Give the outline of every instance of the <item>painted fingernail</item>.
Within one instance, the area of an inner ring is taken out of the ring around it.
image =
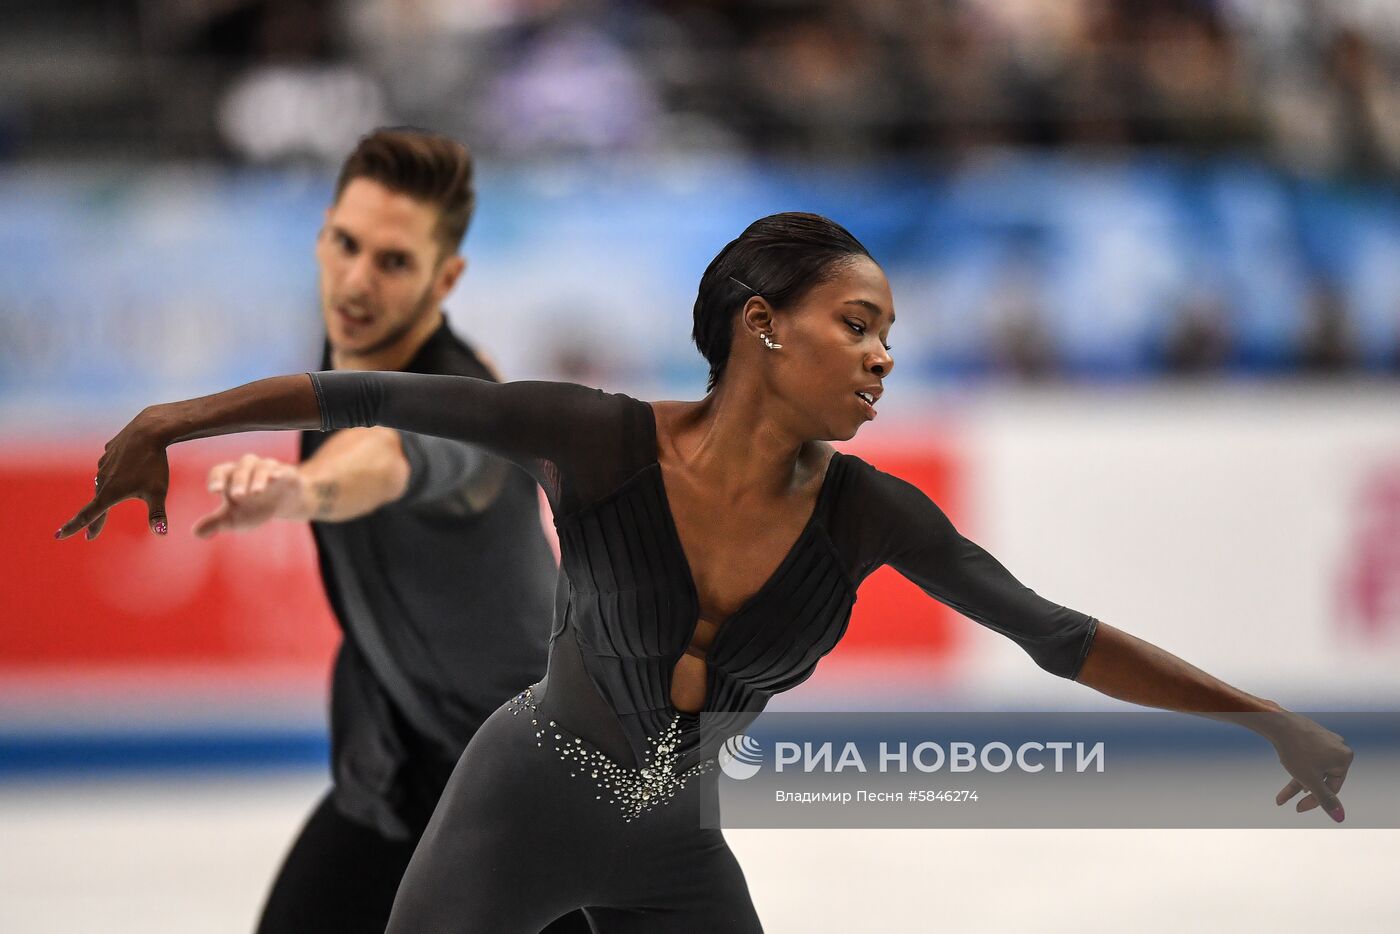
[[[56,530],[54,534],[54,539],[60,539],[62,534],[62,528]]]
[[[166,521],[162,519],[163,520],[157,520],[153,527],[156,534],[163,535],[167,534],[167,526]]]
[[[1345,813],[1343,807],[1339,804],[1329,812],[1335,822],[1342,822],[1345,817]]]

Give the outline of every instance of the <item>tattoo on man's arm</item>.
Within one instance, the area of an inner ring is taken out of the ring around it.
[[[316,501],[315,512],[315,518],[323,519],[329,516],[333,510],[338,496],[338,484],[335,480],[316,482],[313,489]]]

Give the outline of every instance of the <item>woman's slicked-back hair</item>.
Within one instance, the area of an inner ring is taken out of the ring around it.
[[[693,340],[711,367],[707,389],[713,389],[723,373],[730,355],[734,318],[751,296],[759,295],[777,310],[799,302],[812,288],[836,276],[843,266],[859,256],[870,257],[867,249],[842,226],[820,215],[791,212],[767,216],[752,223],[740,236],[726,245],[709,265],[701,279],[694,308]]]

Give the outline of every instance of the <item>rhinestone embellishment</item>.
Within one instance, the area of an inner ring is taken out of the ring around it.
[[[527,712],[535,732],[536,745],[542,748],[546,742],[551,742],[560,759],[570,767],[570,777],[582,777],[593,782],[602,793],[595,796],[600,801],[605,795],[622,810],[625,821],[630,822],[659,805],[667,803],[684,788],[689,780],[712,770],[716,764],[715,758],[707,759],[680,773],[675,769],[682,756],[676,751],[681,735],[678,716],[659,736],[647,739],[651,747],[646,754],[646,764],[640,768],[622,765],[576,738],[566,738],[552,719],[543,724],[532,688],[526,688],[505,704],[514,717]]]

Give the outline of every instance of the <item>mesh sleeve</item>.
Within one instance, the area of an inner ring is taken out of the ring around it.
[[[400,443],[409,467],[409,479],[404,493],[399,502],[427,508],[436,504],[458,504],[465,501],[466,493],[474,485],[511,468],[500,458],[493,455],[480,446],[409,432],[398,432]]]
[[[936,599],[978,623],[1005,636],[1020,646],[1041,668],[1062,678],[1075,678],[1092,643],[1097,622],[1094,618],[1046,599],[1022,583],[982,547],[962,536],[945,514],[926,494],[907,482],[867,466],[868,482],[864,487],[872,500],[868,525],[879,525],[880,564],[887,564]]]
[[[655,455],[647,447],[644,418],[650,417],[648,407],[634,399],[569,383],[533,381],[499,383],[464,376],[417,374],[387,371],[332,371],[309,374],[321,403],[322,431],[375,425],[477,445],[524,468],[544,486],[557,515],[567,514],[611,492]]]

